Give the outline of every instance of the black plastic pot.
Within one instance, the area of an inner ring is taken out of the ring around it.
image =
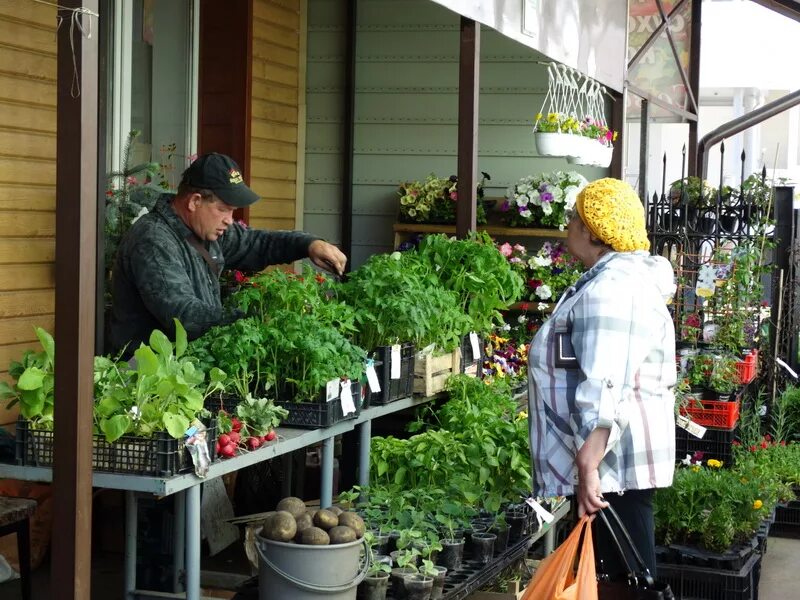
[[[455,540],[451,539],[441,540],[442,550],[439,555],[437,564],[446,567],[449,572],[458,570],[461,566],[463,557],[464,547],[464,538]]]
[[[498,524],[489,530],[489,533],[494,533],[496,536],[496,540],[494,546],[494,555],[499,555],[505,552],[508,544],[510,532],[508,524]]]
[[[407,598],[407,592],[405,582],[407,576],[416,573],[412,567],[393,568],[390,575],[391,582],[392,596],[395,600],[403,600]]]
[[[437,600],[442,597],[445,580],[448,569],[445,567],[438,565],[434,567],[437,571],[437,575],[434,576],[433,580],[433,584],[430,596],[431,600]]]
[[[384,572],[379,572],[373,575],[367,575],[357,587],[357,600],[385,600],[387,593],[389,581],[389,574]]]
[[[383,555],[388,555],[389,549],[389,542],[390,538],[388,534],[373,533],[375,541],[373,547],[373,553]]]
[[[508,525],[508,543],[514,543],[522,538],[526,518],[523,512],[514,511],[506,513],[506,521]]]
[[[388,545],[385,553],[388,554],[397,549],[397,542],[400,536],[400,531],[391,531],[388,535]]]
[[[485,564],[489,562],[492,558],[494,553],[494,547],[497,537],[494,533],[475,533],[472,537],[472,544],[473,554],[476,560]]]

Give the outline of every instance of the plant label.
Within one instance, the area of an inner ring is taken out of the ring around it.
[[[700,425],[684,416],[680,415],[676,417],[676,425],[684,429],[697,438],[703,438],[706,432],[706,428]]]
[[[356,412],[356,407],[352,395],[350,380],[345,380],[341,382],[340,402],[342,407],[343,415],[347,416]]]
[[[401,375],[401,346],[398,344],[396,344],[391,346],[390,365],[390,378],[395,380],[400,379]]]
[[[334,379],[327,382],[326,387],[326,400],[329,401],[336,399],[340,396],[340,379]]]
[[[481,353],[480,349],[480,345],[478,336],[476,332],[470,332],[469,337],[472,349],[472,354],[473,360],[480,360]]]
[[[381,388],[373,361],[371,360],[367,362],[366,373],[367,379],[371,392],[380,392]]]
[[[554,521],[554,516],[543,507],[533,498],[529,496],[525,501],[534,511],[540,519],[549,524]]]

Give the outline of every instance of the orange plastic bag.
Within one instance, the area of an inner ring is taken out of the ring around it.
[[[597,584],[591,522],[585,514],[561,546],[541,562],[520,600],[598,600],[598,588]],[[575,558],[579,555],[577,570],[575,572]]]

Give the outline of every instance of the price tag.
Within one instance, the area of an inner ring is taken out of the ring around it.
[[[471,365],[465,367],[464,372],[464,374],[473,377],[477,377],[478,371],[478,365],[476,364],[469,364]]]
[[[372,392],[381,392],[381,387],[377,375],[373,360],[369,359],[367,363],[366,374],[369,386]]]
[[[470,332],[469,334],[470,344],[471,342],[473,360],[480,360],[481,355],[480,344],[478,336],[476,332]]]
[[[341,382],[341,389],[340,398],[343,414],[346,416],[356,412],[356,407],[353,400],[351,389],[351,384],[350,380],[345,380]]]
[[[703,438],[706,432],[706,428],[700,425],[684,416],[680,415],[676,419],[676,425],[684,429],[697,438]]]
[[[334,379],[327,382],[326,387],[326,400],[329,401],[336,399],[340,396],[340,379]]]
[[[528,497],[525,501],[534,511],[542,520],[549,524],[554,521],[554,516],[540,505],[535,499]]]
[[[390,367],[390,379],[400,379],[401,375],[401,346],[398,344],[396,344],[391,346]]]

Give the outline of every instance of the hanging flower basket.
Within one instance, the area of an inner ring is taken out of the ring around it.
[[[538,154],[542,156],[562,157],[569,156],[582,141],[582,137],[570,133],[548,132],[535,132],[534,138]]]

